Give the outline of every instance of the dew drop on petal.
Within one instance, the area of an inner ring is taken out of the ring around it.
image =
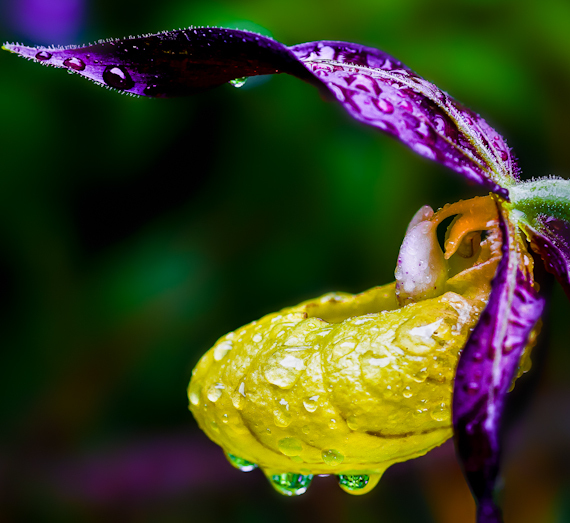
[[[380,98],[377,103],[378,108],[384,113],[386,114],[390,114],[394,112],[394,108],[393,104],[389,101],[383,98]]]
[[[220,343],[214,348],[213,355],[215,361],[221,361],[227,354],[232,348],[232,346],[233,346],[231,341],[224,341]]]
[[[479,390],[480,389],[480,385],[478,382],[472,381],[467,384],[467,393],[471,395],[475,395]]]
[[[44,61],[51,59],[52,55],[52,54],[46,51],[39,51],[41,52],[36,53],[35,57],[37,60]]]
[[[313,478],[312,474],[305,475],[290,473],[285,473],[281,474],[275,474],[268,477],[273,487],[280,493],[287,496],[296,496],[305,493]]]
[[[210,401],[214,403],[218,401],[222,395],[222,389],[224,389],[224,385],[220,383],[218,383],[211,385],[208,389],[207,393],[207,397]]]
[[[243,87],[246,83],[248,79],[248,77],[239,77],[241,78],[236,78],[229,81],[228,83],[234,87],[239,88]]]
[[[191,387],[189,394],[189,398],[190,402],[193,406],[197,406],[199,404],[200,400],[200,388],[198,385],[194,384]]]
[[[134,82],[131,77],[128,71],[124,67],[120,66],[111,66],[107,66],[103,73],[103,79],[109,86],[117,89],[124,90],[130,89],[134,86]]]
[[[284,455],[289,456],[297,456],[303,451],[303,447],[300,440],[296,439],[298,438],[291,437],[280,439],[278,443],[278,448]]]
[[[248,461],[244,459],[228,453],[226,455],[231,464],[236,468],[243,472],[249,472],[253,470],[259,466],[252,462]]]
[[[276,426],[283,428],[289,426],[292,420],[291,414],[284,410],[279,409],[275,409],[273,413],[274,415],[274,422]]]
[[[64,60],[63,65],[75,71],[81,71],[85,69],[85,63],[80,59],[76,57],[72,57]]]
[[[430,414],[433,420],[441,422],[446,420],[450,418],[451,412],[445,403],[441,403],[432,410]]]
[[[306,410],[311,413],[315,412],[318,407],[319,403],[318,402],[319,396],[317,395],[313,395],[315,396],[308,397],[303,400],[303,404]]]
[[[358,421],[356,416],[352,415],[347,418],[347,425],[349,428],[350,429],[354,431],[357,430],[359,426]]]
[[[326,465],[333,467],[340,465],[344,460],[344,455],[337,450],[333,449],[326,449],[321,452],[321,456]]]

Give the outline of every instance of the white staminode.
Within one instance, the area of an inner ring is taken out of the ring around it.
[[[433,211],[430,207],[424,206],[414,216],[409,226],[400,249],[397,266],[395,271],[396,283],[396,294],[401,305],[438,296],[443,293],[448,274],[448,265],[437,239],[437,223],[430,221]]]

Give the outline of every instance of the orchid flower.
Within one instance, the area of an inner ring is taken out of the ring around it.
[[[446,166],[484,189],[489,195],[443,207],[435,213],[428,205],[419,210],[408,227],[396,264],[396,282],[355,295],[333,293],[269,315],[221,338],[196,366],[189,388],[190,407],[203,430],[224,449],[232,464],[245,471],[261,466],[277,490],[287,495],[304,493],[314,474],[336,473],[343,490],[360,494],[372,488],[388,465],[422,455],[452,436],[468,482],[478,505],[479,523],[501,522],[501,512],[493,498],[501,452],[500,430],[506,394],[527,365],[528,353],[539,331],[544,299],[534,278],[532,250],[558,280],[570,299],[570,181],[552,177],[521,182],[518,165],[504,139],[480,117],[394,58],[377,49],[351,43],[322,40],[288,47],[262,35],[244,31],[203,27],[98,43],[82,47],[31,47],[7,43],[2,48],[45,65],[60,67],[127,94],[151,97],[185,96],[230,82],[239,87],[250,76],[279,73],[291,74],[318,87],[329,99],[337,101],[355,119],[395,137],[418,154]],[[445,218],[457,216],[448,227],[443,251],[437,240],[436,229]]]

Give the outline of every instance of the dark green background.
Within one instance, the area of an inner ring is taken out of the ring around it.
[[[315,89],[291,77],[277,76],[236,89],[227,85],[193,98],[169,100],[136,99],[103,89],[80,78],[0,53],[0,414],[0,517],[1,521],[272,522],[469,522],[474,509],[459,474],[450,443],[417,461],[392,467],[372,494],[356,499],[341,492],[331,479],[316,478],[308,494],[292,501],[274,493],[258,471],[243,475],[226,464],[220,450],[202,435],[187,410],[186,387],[192,367],[219,336],[266,313],[330,290],[358,291],[392,280],[396,256],[409,218],[424,203],[435,207],[482,192],[441,167],[420,158],[393,140],[349,120],[339,107],[323,101]],[[289,45],[319,39],[347,40],[386,50],[478,112],[508,138],[526,177],[570,174],[570,5],[567,0],[489,1],[353,0],[349,2],[293,0],[117,2],[100,0],[89,3],[80,41],[44,42],[23,34],[5,15],[0,22],[0,39],[35,44],[69,44],[195,25],[215,25],[260,30]],[[516,407],[525,416],[514,419],[506,453],[506,520],[521,523],[570,521],[570,465],[569,305],[557,286],[534,368],[515,389]]]

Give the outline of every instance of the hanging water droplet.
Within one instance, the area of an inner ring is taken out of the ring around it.
[[[344,455],[337,450],[333,449],[326,449],[321,452],[322,458],[326,465],[333,467],[340,465],[344,460]]]
[[[239,77],[241,78],[236,78],[232,80],[231,79],[228,83],[234,87],[239,88],[240,88],[245,85],[248,79],[248,77]]]
[[[232,465],[236,468],[243,472],[249,472],[257,468],[259,466],[256,464],[231,454],[227,453],[226,456]]]
[[[130,89],[134,86],[134,82],[131,77],[128,71],[124,67],[120,66],[113,66],[111,65],[106,67],[103,73],[103,80],[111,87],[122,90],[126,90]]]
[[[382,474],[378,473],[379,474],[372,474],[368,475],[364,474],[350,475],[339,475],[338,478],[340,487],[346,492],[353,495],[359,495],[364,494],[372,490],[376,486],[380,479]]]
[[[287,496],[296,496],[305,493],[313,478],[312,474],[305,475],[290,473],[279,474],[271,475],[269,479],[273,487],[280,493]]]
[[[349,491],[360,490],[366,487],[369,482],[370,478],[368,475],[339,475],[338,478],[339,483],[345,490]]]
[[[284,455],[289,456],[297,456],[303,451],[303,447],[301,443],[297,438],[291,437],[280,439],[278,443],[278,448]]]
[[[76,57],[72,57],[64,60],[63,65],[73,70],[77,71],[81,71],[85,69],[85,63],[80,59]]]
[[[39,51],[41,52],[36,53],[35,57],[37,60],[44,61],[51,59],[52,55],[52,54],[46,51]]]

